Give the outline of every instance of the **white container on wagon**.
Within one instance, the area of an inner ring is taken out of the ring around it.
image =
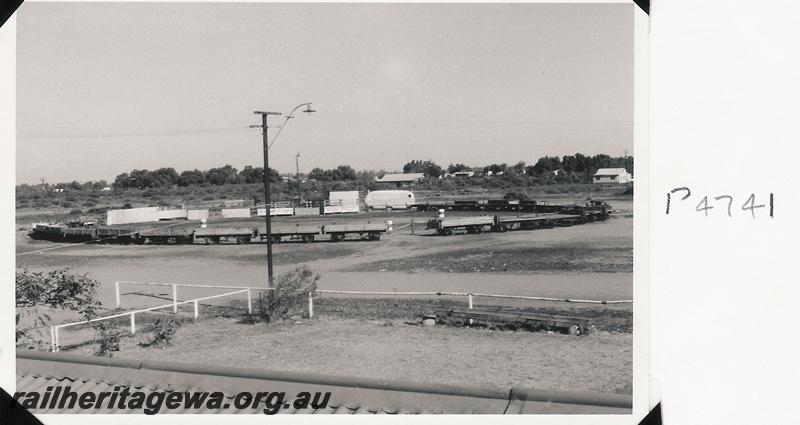
[[[412,192],[404,190],[380,190],[368,192],[365,198],[365,203],[368,209],[404,209],[408,208],[415,203],[415,198]]]

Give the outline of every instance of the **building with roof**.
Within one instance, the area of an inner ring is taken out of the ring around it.
[[[593,175],[593,183],[614,183],[623,184],[633,182],[633,177],[623,168],[601,168]]]
[[[360,378],[236,367],[214,366],[172,362],[99,357],[59,352],[55,353],[32,350],[17,350],[17,392],[60,393],[75,392],[77,398],[86,393],[142,392],[146,398],[151,392],[223,392],[228,408],[216,409],[208,407],[163,409],[160,413],[263,413],[264,405],[239,409],[234,406],[236,395],[246,391],[254,394],[265,391],[286,393],[283,408],[276,409],[276,413],[366,414],[402,413],[443,414],[467,413],[480,414],[631,414],[632,395],[535,390],[522,388],[501,389],[402,382],[382,379]],[[144,413],[141,409],[122,409],[103,406],[89,411],[60,405],[52,400],[46,407],[32,410],[33,414],[69,413]],[[331,392],[327,405],[300,409],[293,408],[295,396],[302,392]]]
[[[424,173],[388,173],[380,177],[376,178],[375,177],[375,181],[381,183],[389,183],[397,185],[399,187],[409,186],[424,179],[425,176]]]

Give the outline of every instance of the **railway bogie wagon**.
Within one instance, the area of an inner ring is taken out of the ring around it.
[[[265,228],[260,228],[258,232],[259,237],[262,241],[266,241],[270,237],[273,243],[278,243],[282,241],[286,238],[289,240],[300,240],[306,243],[309,243],[315,240],[316,235],[321,234],[321,226],[313,225],[302,225],[298,224],[294,226],[273,226],[271,229],[271,233],[268,235]]]
[[[207,228],[202,228],[194,231],[194,241],[196,242],[208,244],[218,244],[224,241],[234,241],[237,243],[249,243],[253,238],[257,236],[257,230],[253,228],[232,228],[211,227]]]
[[[185,228],[158,228],[156,229],[148,229],[140,231],[136,240],[139,243],[158,244],[156,245],[167,244],[180,244],[193,243],[195,231]]]
[[[358,224],[340,224],[342,225],[332,224],[323,226],[323,233],[330,235],[331,240],[336,241],[343,241],[348,234],[357,234],[361,239],[372,240],[379,240],[382,233],[387,232],[388,228],[386,224],[382,223],[362,223]]]

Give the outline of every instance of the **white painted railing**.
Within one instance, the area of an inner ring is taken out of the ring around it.
[[[50,331],[51,351],[59,351],[60,345],[60,339],[59,335],[61,329],[73,326],[109,320],[121,317],[130,316],[130,331],[131,335],[135,335],[136,331],[136,322],[135,315],[138,314],[171,307],[173,308],[173,313],[177,313],[179,305],[193,303],[193,316],[195,320],[199,318],[199,302],[207,300],[239,294],[246,294],[247,300],[248,313],[252,315],[252,301],[250,289],[243,289],[230,292],[182,301],[177,301],[177,287],[173,284],[173,303],[125,312],[97,318],[75,322],[51,326]],[[119,306],[119,292],[117,292],[117,303]],[[116,287],[119,288],[118,281]]]
[[[120,285],[160,286],[168,286],[172,288],[172,294],[173,306],[176,306],[178,302],[178,287],[197,288],[228,289],[236,289],[247,290],[248,304],[251,303],[251,290],[262,291],[270,290],[273,288],[268,288],[252,286],[236,286],[214,285],[190,284],[183,284],[156,282],[115,281],[115,305],[117,309],[121,308],[121,298]],[[176,307],[174,307],[172,311],[177,312]]]
[[[594,304],[631,304],[634,300],[592,300],[559,298],[509,295],[474,293],[452,292],[417,292],[357,291],[335,290],[321,290],[319,289],[308,293],[308,308],[309,318],[313,317],[313,293],[321,293],[363,295],[396,296],[450,296],[467,297],[467,301],[469,309],[473,309],[474,305],[473,298],[478,297],[497,298],[542,301]]]
[[[607,305],[612,304],[632,304],[634,300],[596,300],[561,298],[495,294],[459,292],[428,292],[422,291],[408,292],[330,290],[318,289],[308,293],[308,317],[313,318],[313,293],[324,294],[324,293],[337,294],[395,296],[447,296],[466,297],[469,309],[474,308],[474,297],[513,299],[533,301],[541,301]],[[137,285],[172,286],[173,298],[173,311],[177,313],[177,287],[240,289],[247,290],[248,302],[248,310],[251,314],[251,290],[273,290],[269,288],[250,286],[236,286],[214,285],[188,284],[161,283],[157,282],[135,282],[119,281],[115,282],[116,304],[117,308],[121,307],[120,294],[120,284]]]

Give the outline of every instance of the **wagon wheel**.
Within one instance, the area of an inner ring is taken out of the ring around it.
[[[381,235],[378,233],[371,233],[369,237],[370,240],[376,241],[380,240]]]
[[[314,235],[309,234],[301,236],[304,243],[310,243],[314,241]]]
[[[575,324],[576,325],[572,325],[568,328],[568,332],[570,335],[579,336],[583,334],[583,330],[579,325]]]
[[[270,238],[272,243],[280,243],[281,241],[281,236],[279,235],[272,235]]]
[[[344,240],[345,238],[345,234],[341,233],[335,233],[331,235],[331,239],[336,242],[339,242]]]

